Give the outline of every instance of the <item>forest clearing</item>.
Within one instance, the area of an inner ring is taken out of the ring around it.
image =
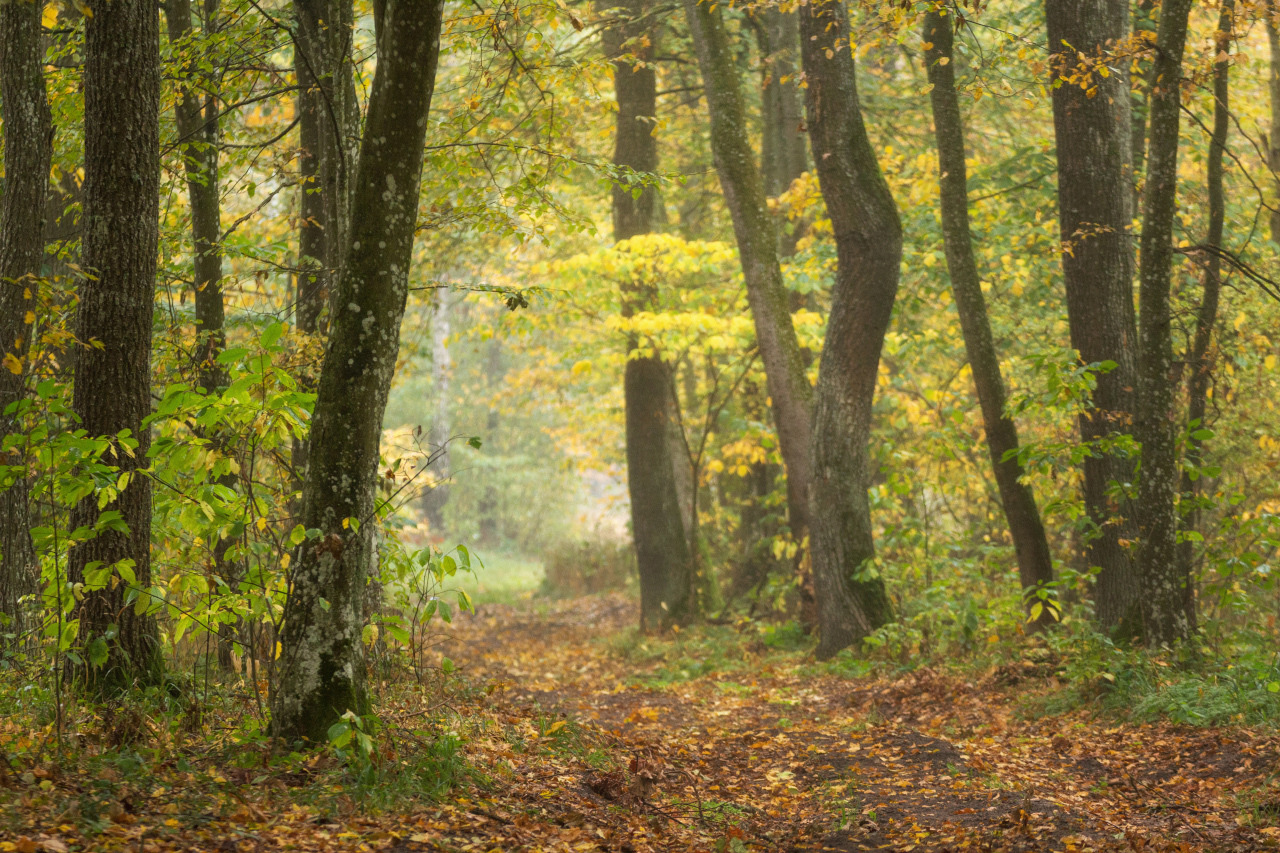
[[[0,853],[193,850],[586,851],[1250,851],[1280,846],[1280,1],[1237,0],[0,0]]]

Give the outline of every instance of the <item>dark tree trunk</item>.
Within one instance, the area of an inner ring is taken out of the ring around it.
[[[808,167],[807,135],[804,128],[802,99],[796,57],[799,44],[798,20],[796,12],[785,12],[773,6],[768,6],[753,14],[752,19],[760,51],[763,77],[762,86],[763,131],[761,165],[765,194],[770,197],[780,196]],[[782,255],[794,254],[794,238],[783,234]]]
[[[226,347],[225,310],[221,287],[222,265],[218,140],[219,123],[215,99],[210,95],[202,101],[189,81],[180,85],[175,107],[175,122],[182,153],[190,209],[194,275],[193,284],[197,344],[194,353],[196,380],[209,394],[219,393],[228,385],[228,373],[218,360]],[[169,0],[165,7],[169,39],[172,45],[189,39],[193,32],[191,0]],[[240,569],[225,558],[234,541],[224,537],[215,544],[213,553],[215,574],[233,589],[240,579]],[[233,670],[234,626],[227,624],[219,629],[218,658],[221,668],[228,672]],[[206,0],[203,25],[206,38],[214,32],[217,0]],[[228,474],[219,479],[220,485],[234,489],[238,482],[234,475]],[[189,66],[183,73],[188,78],[194,74]],[[213,435],[214,444],[221,444],[218,436]]]
[[[359,109],[354,86],[353,34],[354,13],[351,0],[294,0],[297,25],[294,52],[295,74],[299,88],[300,201],[299,206],[299,269],[295,283],[295,311],[297,330],[307,335],[326,335],[329,319],[325,311],[334,292],[334,283],[346,244],[352,188],[351,176],[358,133]],[[301,484],[309,458],[309,440],[295,439],[292,450],[292,467]],[[309,371],[300,378],[305,387],[314,387],[314,377]]]
[[[104,507],[119,512],[129,531],[107,530],[70,551],[69,578],[80,582],[95,564],[120,567],[115,574],[133,573],[134,582],[113,584],[87,593],[76,609],[82,645],[91,644],[114,626],[118,634],[109,643],[106,664],[75,671],[75,676],[100,689],[123,687],[137,678],[154,681],[162,673],[157,624],[146,608],[150,578],[151,488],[149,479],[135,472],[145,466],[150,434],[141,424],[150,411],[152,322],[158,241],[160,55],[158,8],[145,0],[115,0],[97,7],[87,22],[83,83],[84,95],[85,180],[83,210],[83,256],[89,275],[81,282],[77,318],[77,340],[102,344],[78,349],[74,377],[73,408],[88,435],[112,437],[113,447],[104,458],[132,477],[121,495]],[[93,527],[100,516],[96,495],[91,495],[72,508],[70,528]],[[115,437],[126,430],[136,446],[127,450]]]
[[[0,216],[0,360],[0,441],[18,429],[17,421],[3,412],[23,397],[27,358],[35,329],[34,314],[44,246],[45,216],[52,149],[52,122],[44,78],[40,4],[11,2],[0,5],[0,95],[3,111],[5,185]],[[0,637],[9,632],[20,637],[27,626],[19,599],[36,591],[39,571],[29,532],[30,524],[28,482],[25,473],[18,473],[12,485],[0,493]],[[17,448],[9,459],[0,455],[0,464],[25,465]]]
[[[1224,158],[1230,125],[1229,98],[1230,61],[1228,57],[1233,33],[1235,5],[1234,0],[1223,0],[1215,39],[1214,92],[1214,121],[1207,168],[1208,223],[1206,243],[1210,249],[1206,254],[1202,297],[1196,317],[1195,330],[1187,362],[1190,373],[1188,381],[1188,423],[1191,431],[1186,450],[1189,466],[1199,467],[1203,462],[1203,440],[1197,433],[1206,427],[1207,403],[1212,367],[1210,352],[1220,299],[1222,280],[1221,259],[1214,250],[1222,245],[1225,220],[1225,197],[1223,179]],[[1199,507],[1201,479],[1185,469],[1181,476],[1181,490],[1188,507],[1184,515],[1184,526],[1187,531],[1199,533],[1201,514]],[[1196,559],[1196,543],[1189,539],[1178,544],[1179,576],[1191,579]]]
[[[875,555],[868,496],[871,474],[868,448],[873,400],[880,356],[898,285],[903,240],[898,212],[863,124],[845,7],[836,0],[812,0],[799,11],[809,133],[821,190],[835,235],[838,267],[820,365],[814,412],[811,550],[820,630],[817,658],[826,659],[892,619],[892,611],[882,578],[866,575]]]
[[[1141,76],[1133,82],[1131,101],[1131,151],[1133,164],[1131,181],[1132,189],[1131,209],[1137,211],[1141,209],[1141,197],[1140,186],[1144,169],[1146,149],[1147,120],[1150,85],[1148,77]],[[1134,4],[1131,18],[1132,26],[1130,35],[1135,45],[1151,43],[1154,39],[1156,24],[1153,0],[1139,0]],[[1128,59],[1123,59],[1126,65],[1130,64]]]
[[[1173,222],[1176,212],[1182,61],[1192,0],[1165,0],[1161,13],[1150,101],[1150,139],[1140,252],[1140,337],[1139,404],[1136,435],[1142,446],[1138,520],[1140,535],[1139,565],[1144,636],[1150,644],[1174,643],[1191,637],[1195,624],[1194,592],[1189,576],[1183,574],[1177,553],[1178,415],[1176,408],[1177,373],[1172,349],[1171,270],[1173,251]]]
[[[1129,75],[1124,64],[1104,78],[1092,71],[1082,80],[1080,53],[1090,65],[1101,61],[1128,29],[1128,4],[1122,0],[1049,0],[1046,5],[1054,89],[1052,94],[1057,152],[1060,231],[1063,244],[1062,259],[1071,342],[1085,364],[1115,362],[1115,369],[1098,374],[1091,403],[1080,419],[1081,438],[1091,444],[1132,429],[1136,382],[1136,324],[1133,303],[1132,191]],[[1140,630],[1138,575],[1124,542],[1135,538],[1127,506],[1113,491],[1113,484],[1126,484],[1133,478],[1133,463],[1095,445],[1084,464],[1084,501],[1092,527],[1088,548],[1089,565],[1100,568],[1095,591],[1097,616],[1104,630],[1130,635]]]
[[[1268,154],[1269,164],[1275,184],[1280,190],[1280,11],[1275,0],[1268,0],[1263,9],[1269,46],[1268,86],[1270,105],[1270,132],[1268,142]],[[1272,241],[1280,244],[1280,197],[1276,198],[1270,212],[1270,232]]]
[[[641,596],[640,623],[643,631],[687,621],[694,607],[692,560],[676,486],[676,463],[669,438],[673,394],[671,370],[659,354],[643,355],[638,352],[640,341],[633,336],[628,341],[629,354],[624,373],[627,470],[633,537],[636,552]],[[643,0],[634,0],[620,9],[627,17],[605,32],[605,50],[613,61],[615,93],[618,106],[614,163],[641,173],[655,173],[658,166],[657,142],[653,135],[656,106],[656,73],[651,61],[658,30]],[[621,241],[652,232],[658,198],[655,187],[646,187],[636,198],[627,186],[615,185],[612,198],[614,240]],[[636,284],[623,287],[622,312],[625,317],[656,308],[656,285]]]
[[[379,450],[382,421],[398,354],[400,325],[405,308],[418,205],[426,129],[438,56],[443,0],[388,0],[377,5],[377,63],[355,185],[350,235],[338,282],[329,343],[320,376],[303,500],[303,525],[320,531],[320,536],[297,548],[284,617],[278,680],[272,700],[272,731],[280,737],[323,743],[331,726],[348,710],[364,715],[368,709],[361,635],[366,582],[374,546]]]
[[[1018,438],[1014,421],[1005,413],[1005,389],[973,250],[969,219],[964,129],[955,83],[953,34],[956,18],[933,9],[926,15],[923,32],[939,161],[941,222],[952,288],[983,418],[987,443],[1001,500],[1015,548],[1024,597],[1037,629],[1053,624],[1055,616],[1036,594],[1054,580],[1053,563],[1039,510],[1030,487],[1022,481],[1024,471],[1017,458]]]
[[[731,216],[776,427],[787,477],[789,519],[793,535],[800,542],[809,531],[811,412],[813,390],[805,373],[805,363],[790,316],[790,299],[782,280],[776,232],[768,207],[763,182],[750,145],[741,86],[720,9],[699,0],[684,0],[687,18],[697,50],[710,114],[711,144],[720,181]]]

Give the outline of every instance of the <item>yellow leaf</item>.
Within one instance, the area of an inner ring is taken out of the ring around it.
[[[41,23],[44,28],[51,28],[56,25],[58,18],[58,8],[56,3],[50,3],[43,9]]]
[[[1264,360],[1264,365],[1266,369],[1270,370],[1275,368],[1277,363],[1277,357],[1273,354],[1267,356]]]
[[[36,318],[34,312],[30,311],[27,311],[24,316],[24,323],[28,325],[33,324]]]
[[[78,11],[86,18],[93,19],[93,11],[86,3],[81,0],[73,0],[73,4]]]
[[[281,556],[280,565],[282,569],[287,569],[291,562],[291,555],[288,553],[286,553]]]
[[[23,368],[22,361],[18,357],[11,353],[7,353],[4,357],[3,361],[4,367],[8,369],[13,375],[21,375]]]

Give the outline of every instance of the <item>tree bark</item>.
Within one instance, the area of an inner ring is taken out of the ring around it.
[[[902,231],[896,207],[863,124],[846,12],[839,0],[810,0],[799,11],[809,133],[821,191],[832,223],[837,251],[837,271],[816,393],[813,426],[812,540],[811,546],[820,635],[817,657],[825,660],[892,619],[892,611],[882,578],[867,576],[875,553],[867,491],[871,477],[868,447],[873,400],[881,350],[897,290],[902,250]]]
[[[1188,464],[1181,474],[1181,491],[1188,508],[1183,515],[1185,530],[1199,533],[1201,513],[1199,506],[1201,479],[1187,468],[1202,465],[1204,441],[1196,435],[1206,427],[1207,403],[1213,360],[1210,355],[1220,299],[1222,280],[1221,258],[1214,250],[1222,245],[1225,223],[1224,158],[1230,125],[1229,99],[1230,63],[1228,56],[1233,35],[1235,6],[1234,0],[1223,0],[1214,42],[1216,55],[1213,80],[1214,118],[1207,169],[1208,222],[1206,244],[1210,249],[1206,254],[1202,296],[1196,317],[1195,329],[1187,362],[1190,372],[1188,383],[1188,424],[1190,428],[1186,451]],[[1196,543],[1188,538],[1178,544],[1179,577],[1191,578],[1196,562]]]
[[[272,704],[272,731],[280,737],[323,743],[331,726],[348,710],[364,715],[368,709],[362,641],[364,593],[375,540],[378,463],[382,420],[398,355],[400,324],[404,314],[416,224],[426,129],[438,57],[443,0],[385,0],[377,17],[377,63],[356,179],[351,232],[339,275],[329,343],[321,371],[303,499],[303,525],[321,532],[296,550],[281,638],[280,672]]]
[[[799,40],[797,13],[784,11],[776,7],[766,6],[752,16],[761,58],[763,129],[761,163],[765,192],[768,197],[777,197],[787,190],[795,179],[807,171],[809,158],[796,56]],[[783,234],[782,256],[794,254],[794,239]]]
[[[636,553],[641,594],[640,629],[657,631],[668,624],[688,621],[694,607],[692,560],[676,486],[676,460],[671,453],[672,372],[660,353],[642,354],[636,335],[628,337],[628,357],[624,374],[627,471],[633,540]],[[617,116],[614,164],[650,175],[658,170],[658,152],[653,122],[657,114],[656,73],[652,61],[658,28],[644,0],[633,0],[619,10],[627,17],[605,31],[605,51],[613,63]],[[653,231],[658,198],[656,187],[644,187],[637,198],[626,185],[615,185],[612,192],[613,237],[618,243]],[[624,317],[656,308],[657,284],[642,282],[623,285],[621,310]]]
[[[3,108],[5,186],[0,214],[0,360],[0,442],[18,429],[17,418],[6,414],[6,409],[23,398],[28,354],[35,328],[36,295],[44,250],[45,224],[52,145],[52,121],[44,77],[40,3],[11,2],[0,5],[0,98]],[[39,571],[29,531],[30,524],[28,479],[24,470],[18,470],[10,487],[0,492],[0,635],[11,633],[20,638],[27,626],[20,599],[37,591]],[[8,458],[0,454],[0,464],[25,467],[21,452],[17,447]]]
[[[969,218],[964,129],[955,83],[953,36],[956,18],[935,8],[926,13],[923,33],[939,162],[940,212],[950,279],[977,395],[982,410],[986,439],[1002,504],[1016,552],[1025,604],[1034,615],[1030,625],[1040,630],[1057,621],[1049,606],[1036,595],[1054,580],[1052,558],[1036,501],[1030,487],[1022,481],[1024,471],[1016,456],[1019,445],[1016,426],[1005,410],[1006,393],[973,250]]]
[[[1172,643],[1188,639],[1195,629],[1194,592],[1189,575],[1184,574],[1177,555],[1178,417],[1175,404],[1177,383],[1172,344],[1171,267],[1173,252],[1173,222],[1176,211],[1182,61],[1192,0],[1165,0],[1160,19],[1150,101],[1150,138],[1140,251],[1140,317],[1139,405],[1136,434],[1142,446],[1138,522],[1140,537],[1139,564],[1144,637],[1151,644]]]
[[[1268,86],[1270,105],[1270,132],[1268,142],[1268,152],[1269,166],[1278,191],[1277,198],[1269,212],[1271,241],[1280,243],[1280,11],[1275,0],[1268,0],[1263,9],[1269,46]]]
[[[353,34],[354,16],[352,0],[294,0],[297,23],[294,51],[295,75],[299,89],[299,270],[295,279],[295,315],[298,332],[325,337],[330,317],[325,311],[335,290],[334,283],[346,244],[353,184],[350,179],[358,139],[359,109],[354,84]],[[290,462],[301,483],[309,458],[309,440],[294,439]],[[300,379],[306,388],[314,388],[314,377],[308,370]]]
[[[698,55],[710,117],[711,144],[720,181],[731,216],[774,419],[787,477],[788,511],[793,536],[800,542],[809,532],[811,413],[813,390],[805,373],[804,360],[789,312],[789,297],[782,280],[775,227],[767,206],[767,199],[748,136],[742,90],[720,10],[704,0],[684,0],[687,17]]]
[[[1113,484],[1127,484],[1133,477],[1132,463],[1095,443],[1131,430],[1136,384],[1136,324],[1133,299],[1132,199],[1130,94],[1127,67],[1121,67],[1105,77],[1091,70],[1081,74],[1081,64],[1102,62],[1110,48],[1127,32],[1129,9],[1125,0],[1049,0],[1046,5],[1049,44],[1054,77],[1052,95],[1057,152],[1060,233],[1063,244],[1062,259],[1071,342],[1085,364],[1115,362],[1114,370],[1098,373],[1090,405],[1080,418],[1081,439],[1092,446],[1084,465],[1084,504],[1092,526],[1088,550],[1089,565],[1100,569],[1095,590],[1097,617],[1104,630],[1130,635],[1140,630],[1138,574],[1123,542],[1134,539],[1132,519],[1126,517],[1127,507],[1113,494]]]
[[[83,256],[89,274],[80,285],[76,338],[83,343],[75,362],[73,409],[88,436],[112,437],[113,446],[104,457],[130,476],[126,489],[104,509],[119,511],[128,531],[106,530],[70,550],[69,579],[80,582],[96,564],[115,567],[113,574],[125,574],[129,563],[135,580],[89,591],[76,607],[82,646],[104,637],[109,642],[106,664],[74,671],[74,675],[98,690],[123,687],[136,679],[155,680],[162,674],[157,625],[149,610],[151,503],[150,480],[137,470],[145,467],[150,435],[141,422],[150,412],[152,323],[159,229],[159,123],[160,79],[159,18],[157,6],[144,0],[117,0],[97,6],[87,22],[83,81],[85,157]],[[89,495],[71,510],[70,527],[93,529],[100,517],[96,495]],[[130,450],[115,437],[126,432],[136,445]]]

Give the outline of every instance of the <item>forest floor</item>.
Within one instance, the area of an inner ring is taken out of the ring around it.
[[[404,853],[448,851],[1022,851],[1240,851],[1280,848],[1280,737],[1269,731],[1127,723],[1081,710],[1041,717],[1021,711],[1028,696],[1054,689],[1056,665],[1041,653],[967,678],[922,668],[896,678],[845,678],[798,652],[779,652],[724,626],[710,644],[695,631],[659,641],[634,632],[634,603],[618,595],[539,604],[482,606],[478,614],[457,617],[437,647],[459,665],[452,691],[391,690],[379,710],[386,723],[362,783],[336,764],[331,751],[284,759],[268,746],[237,743],[212,717],[166,726],[143,719],[140,726],[169,747],[125,761],[119,748],[90,760],[91,745],[121,740],[122,719],[100,712],[84,720],[79,763],[10,759],[0,771],[0,852],[365,850]],[[0,748],[19,757],[16,722],[0,720]],[[457,754],[438,748],[448,729],[458,738]]]

